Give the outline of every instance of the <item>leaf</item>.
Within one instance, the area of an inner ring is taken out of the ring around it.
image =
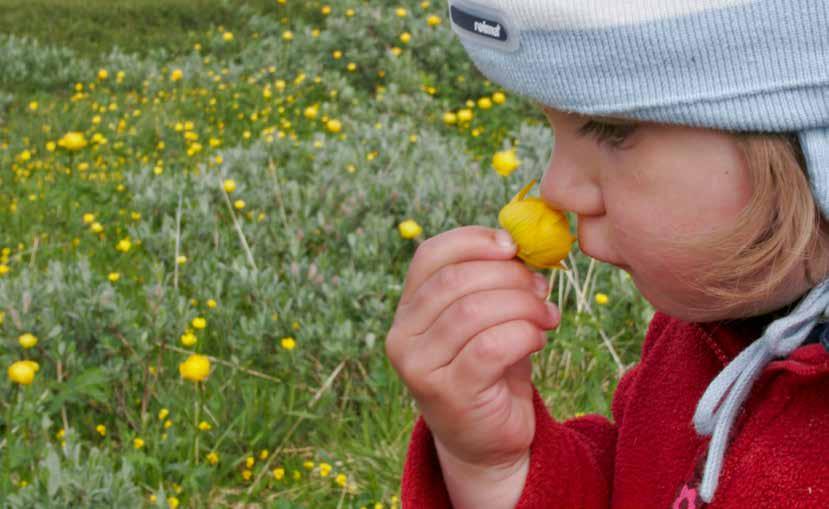
[[[50,412],[54,412],[61,408],[66,402],[79,401],[87,399],[93,399],[97,401],[105,401],[107,398],[106,390],[109,381],[105,372],[100,368],[92,368],[57,385],[58,392],[50,403]]]
[[[54,497],[58,490],[62,482],[61,467],[59,458],[54,448],[50,447],[44,463],[49,475],[48,474],[47,490],[49,497]]]

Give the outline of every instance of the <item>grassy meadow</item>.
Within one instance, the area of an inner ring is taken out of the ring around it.
[[[541,176],[555,138],[530,102],[487,82],[471,64],[449,26],[443,0],[360,1],[74,0],[0,0],[0,369],[0,507],[155,507],[400,508],[400,475],[417,409],[384,354],[384,343],[411,258],[421,240],[465,224],[497,227],[497,211],[526,183]],[[588,411],[606,415],[618,378],[636,359],[651,311],[624,273],[573,251],[566,271],[554,271],[552,297],[563,310],[563,322],[544,351],[534,355],[534,381],[557,419]],[[513,149],[521,165],[506,177],[493,170],[494,153]],[[397,226],[410,218],[423,228],[419,237],[404,239]]]

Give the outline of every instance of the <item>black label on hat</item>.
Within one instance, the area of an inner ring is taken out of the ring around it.
[[[454,5],[450,5],[450,14],[452,22],[457,26],[468,31],[497,41],[506,42],[508,38],[507,30],[500,21],[486,18],[463,10]]]

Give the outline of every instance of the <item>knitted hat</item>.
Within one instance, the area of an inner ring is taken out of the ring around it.
[[[641,120],[734,131],[796,132],[804,153],[813,193],[825,219],[829,216],[829,1],[819,0],[448,0],[451,25],[474,63],[483,74],[506,89],[556,109],[590,115],[611,115]],[[731,424],[756,378],[771,359],[786,356],[799,346],[829,307],[829,279],[812,289],[790,314],[769,324],[762,337],[742,352],[712,381],[697,406],[693,422],[699,434],[712,436],[699,495],[709,503],[715,492]]]

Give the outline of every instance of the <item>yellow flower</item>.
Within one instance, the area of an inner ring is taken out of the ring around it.
[[[98,222],[93,222],[90,226],[90,230],[94,233],[101,233],[103,230],[103,226]]]
[[[285,30],[282,35],[282,39],[286,41],[290,41],[293,40],[294,36],[292,31],[288,30]]]
[[[174,82],[181,80],[183,77],[183,72],[182,70],[177,68],[172,71],[170,75],[170,80]]]
[[[208,462],[212,465],[216,465],[219,461],[219,455],[215,451],[211,451],[207,456],[206,458]]]
[[[320,464],[320,475],[324,477],[328,476],[332,468],[333,467],[329,464],[323,462],[323,463]]]
[[[310,120],[312,120],[316,118],[318,114],[318,110],[316,106],[308,106],[304,111],[304,117]]]
[[[357,66],[357,64],[353,62],[349,62],[346,67],[349,72],[353,72],[356,70]]]
[[[185,346],[190,347],[197,343],[197,337],[191,332],[187,330],[180,338],[181,343]]]
[[[245,481],[249,481],[252,476],[252,472],[250,470],[246,469],[242,471],[242,476]]]
[[[117,282],[120,278],[121,276],[119,272],[110,272],[108,275],[108,280],[111,282]]]
[[[207,323],[205,319],[201,317],[197,317],[193,319],[191,323],[194,328],[199,329],[203,329],[205,328]]]
[[[507,177],[520,166],[520,162],[517,158],[514,150],[507,150],[505,151],[500,151],[495,153],[492,160],[492,164],[498,174]]]
[[[407,11],[406,9],[402,7],[398,7],[395,11],[396,16],[400,17],[404,17],[407,15]]]
[[[77,151],[87,146],[87,141],[85,138],[83,133],[74,131],[70,131],[60,138],[57,145],[65,149],[71,151]]]
[[[98,73],[97,74],[97,78],[100,80],[106,80],[108,77],[108,71],[105,69],[99,69]]]
[[[324,15],[329,15],[331,12],[331,7],[328,5],[324,5],[321,9],[321,13]]]
[[[38,102],[36,101],[31,101],[28,106],[31,111],[36,111],[38,108]]]
[[[334,133],[338,133],[341,131],[342,125],[340,121],[335,119],[331,119],[326,123],[326,127],[329,132]]]
[[[410,42],[411,38],[411,34],[408,32],[403,32],[399,37],[402,43],[407,44]]]
[[[609,301],[609,299],[607,295],[603,293],[596,293],[595,298],[595,302],[600,305],[606,305]]]
[[[501,92],[495,92],[492,96],[492,101],[496,104],[502,104],[505,102],[506,98],[505,94]]]
[[[269,455],[269,451],[266,449],[264,449],[260,451],[259,457],[262,461],[263,460],[267,459]]]
[[[473,113],[470,109],[466,108],[462,109],[460,109],[457,113],[457,117],[458,121],[463,122],[467,122],[471,121],[473,117]]]
[[[181,377],[187,380],[197,382],[206,380],[210,371],[210,360],[205,356],[197,354],[191,354],[185,361],[179,365],[179,369]]]
[[[165,408],[163,408],[159,411],[158,415],[158,419],[161,421],[165,420],[169,414],[169,409]]]
[[[234,208],[238,209],[236,210],[241,210],[245,208],[246,204],[244,200],[239,199],[234,202]]]
[[[281,346],[282,348],[290,351],[291,350],[295,348],[296,344],[294,338],[290,337],[285,337],[281,339]]]
[[[436,26],[441,24],[442,20],[439,16],[435,15],[430,15],[427,19],[427,24],[430,26]]]
[[[90,213],[85,213],[83,216],[83,222],[86,224],[90,224],[90,223],[94,222],[95,218],[94,214]]]
[[[285,472],[284,468],[280,467],[279,467],[272,470],[272,474],[273,476],[276,480],[280,480],[284,478]]]
[[[236,188],[236,184],[234,180],[230,179],[226,179],[223,183],[224,190],[228,193],[232,193]]]
[[[38,341],[37,337],[30,333],[25,333],[18,337],[19,345],[25,349],[29,349],[37,345]]]
[[[144,440],[140,438],[135,438],[133,441],[133,445],[135,449],[141,449],[145,444]]]
[[[340,486],[345,486],[346,482],[347,482],[347,478],[345,474],[341,473],[337,475],[335,479],[336,483]]]
[[[201,421],[198,425],[199,430],[204,431],[208,431],[213,428],[212,427],[209,423],[205,421]]]
[[[233,41],[234,37],[233,33],[228,31],[223,33],[223,39],[225,42],[229,42]]]
[[[17,361],[10,365],[7,372],[8,376],[11,381],[21,385],[28,385],[33,382],[36,370],[31,361]]]
[[[207,300],[207,307],[211,309],[215,308],[217,306],[217,302],[213,299],[212,298]]]
[[[132,245],[131,240],[128,238],[124,238],[119,241],[116,246],[116,250],[117,250],[124,253],[128,252],[131,249]]]
[[[307,470],[311,470],[313,469],[315,465],[313,461],[309,460],[307,460],[303,463],[303,467]]]
[[[483,97],[478,99],[477,106],[481,109],[488,109],[492,107],[492,102],[490,98],[488,97]]]
[[[548,207],[542,199],[537,197],[524,198],[526,194],[537,181],[534,179],[500,210],[498,217],[499,224],[510,234],[518,247],[517,256],[532,267],[539,268],[564,268],[561,262],[568,254],[575,239],[571,234],[567,217],[561,212]]]
[[[398,224],[399,235],[405,239],[410,239],[414,238],[418,236],[422,233],[422,229],[420,225],[410,218]]]
[[[102,424],[98,424],[95,429],[102,437],[106,435],[106,426]]]
[[[187,261],[187,257],[183,255],[180,255],[176,257],[176,263],[180,265],[185,264]]]
[[[255,458],[252,456],[248,456],[246,459],[246,467],[249,469],[253,467],[255,463]]]
[[[168,507],[171,509],[177,509],[180,503],[177,497],[172,496],[167,498]]]
[[[332,52],[332,57],[336,60],[342,58],[343,54],[341,50],[336,50]]]

